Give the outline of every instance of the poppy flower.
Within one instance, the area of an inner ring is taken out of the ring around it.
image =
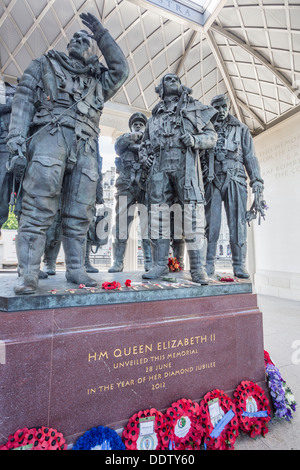
[[[234,403],[222,390],[216,389],[206,394],[200,404],[199,414],[201,417],[202,425],[205,429],[204,434],[204,443],[207,449],[222,450],[233,450],[235,441],[238,436],[238,431],[239,425],[236,417],[237,411]],[[209,410],[210,400],[218,399],[219,406],[224,416],[229,412],[233,412],[233,416],[231,419],[220,431],[218,435],[211,435],[215,428],[211,420]]]
[[[65,441],[62,434],[51,428],[42,427],[38,428],[25,428],[17,430],[13,435],[9,436],[8,441],[4,446],[0,446],[0,450],[8,450],[25,446],[32,446],[27,450],[63,450],[66,448]]]
[[[130,439],[123,441],[126,447],[126,449],[131,450],[137,450],[136,442]]]
[[[118,282],[115,281],[111,282],[105,282],[102,284],[102,288],[106,290],[110,290],[119,289],[121,286],[122,285]]]
[[[234,282],[234,279],[232,277],[228,276],[224,276],[220,278],[220,281],[223,282]]]
[[[234,401],[237,411],[237,416],[240,428],[244,432],[249,434],[251,438],[257,437],[259,435],[265,435],[268,431],[268,423],[271,418],[271,411],[269,406],[269,402],[263,390],[259,385],[254,383],[251,381],[242,381],[234,393]],[[251,406],[252,412],[247,410],[247,402],[251,402]],[[261,411],[265,412],[265,416],[255,415]]]
[[[198,414],[199,408],[198,404],[189,399],[182,398],[182,399],[175,402],[166,411],[165,416],[171,428],[171,441],[174,442],[175,449],[182,450],[192,447],[195,449],[200,449],[200,446],[203,432],[201,426],[199,426],[199,419]]]
[[[42,427],[41,426],[40,431],[42,435],[40,438],[41,443],[43,447],[48,450],[62,450],[66,447],[65,440],[62,434],[55,429],[46,427]]]
[[[268,352],[264,350],[264,357],[265,365],[270,364],[274,365],[273,366],[275,365],[272,361]]]
[[[128,278],[125,282],[125,286],[127,287],[131,287],[131,280],[129,279]]]
[[[178,262],[177,258],[173,257],[168,259],[168,267],[171,272],[177,272],[182,270],[182,269],[179,262]]]
[[[168,449],[169,440],[169,429],[164,418],[163,414],[154,408],[142,410],[134,414],[130,419],[128,423],[125,427],[122,434],[122,439],[125,445],[126,449],[131,450],[138,450],[139,443],[138,442],[140,431],[140,419],[152,417],[155,417],[154,424],[154,430],[157,440],[157,444],[155,450],[163,450]]]

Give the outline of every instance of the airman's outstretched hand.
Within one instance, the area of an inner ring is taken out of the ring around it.
[[[80,16],[84,25],[86,26],[92,31],[93,35],[92,34],[88,35],[93,39],[97,40],[97,37],[103,33],[105,29],[101,23],[93,14],[89,13],[81,13]]]

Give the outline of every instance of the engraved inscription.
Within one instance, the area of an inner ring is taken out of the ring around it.
[[[129,388],[134,389],[142,384],[152,390],[166,389],[174,377],[185,376],[191,376],[194,374],[205,373],[205,371],[216,367],[216,361],[212,359],[204,362],[201,358],[203,351],[203,347],[216,342],[216,334],[211,332],[200,335],[181,338],[174,338],[154,343],[144,343],[136,345],[121,346],[112,350],[95,351],[87,353],[87,362],[100,365],[105,363],[105,377],[108,381],[111,374],[111,383],[93,385],[87,389],[87,394],[91,395]],[[125,370],[126,378],[118,379],[114,379],[113,371],[119,372]],[[213,347],[209,353],[213,355]]]

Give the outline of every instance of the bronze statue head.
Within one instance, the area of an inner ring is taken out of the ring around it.
[[[78,59],[86,62],[93,53],[91,37],[87,30],[80,30],[74,34],[67,46],[68,54],[70,57]]]
[[[147,122],[147,118],[143,113],[137,112],[130,117],[129,122],[128,124],[131,131],[138,132],[144,132]]]
[[[167,73],[169,74],[164,75],[161,80],[159,84],[155,89],[156,92],[162,100],[165,96],[175,95],[179,95],[180,96],[182,91],[182,87],[180,79],[177,75],[171,73]]]
[[[163,99],[168,96],[181,96],[184,91],[188,95],[192,94],[192,89],[182,84],[180,78],[175,74],[171,73],[167,73],[167,74],[163,76],[158,86],[155,87],[155,91],[159,96],[162,100]]]
[[[228,96],[224,94],[220,94],[222,95],[216,95],[211,101],[211,106],[213,106],[218,112],[217,116],[216,117],[216,121],[220,122],[225,120],[227,117],[229,113],[230,107],[230,100]]]

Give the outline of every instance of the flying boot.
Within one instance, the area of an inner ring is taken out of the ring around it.
[[[190,270],[192,281],[200,284],[207,285],[209,281],[206,270],[206,243],[203,243],[202,248],[194,250],[187,250],[189,258],[190,266]]]
[[[18,265],[19,279],[18,284],[13,288],[16,295],[33,294],[37,291],[41,260],[44,250],[46,239],[45,235],[41,234],[35,234],[31,233],[19,232],[16,238],[16,248],[18,260]]]
[[[170,240],[168,239],[158,239],[152,242],[152,246],[154,254],[153,258],[154,262],[152,269],[142,275],[142,278],[147,279],[156,279],[164,275],[168,274],[168,265],[167,267],[169,254]]]
[[[97,273],[100,271],[92,265],[90,261],[90,257],[91,249],[92,245],[90,241],[87,241],[86,245],[85,264],[85,268],[86,272],[91,273]]]
[[[206,271],[208,276],[213,276],[215,273],[215,262],[217,246],[217,242],[208,242],[207,244],[206,263]]]
[[[97,285],[97,281],[88,276],[84,266],[86,246],[86,238],[79,239],[63,236],[62,239],[63,247],[65,255],[66,271],[66,277],[67,281],[78,285],[83,284],[87,287],[93,287]]]
[[[108,269],[108,272],[112,273],[117,272],[122,272],[124,267],[124,261],[127,244],[127,240],[125,241],[116,241],[113,245],[113,256],[114,262],[112,266]]]
[[[43,272],[47,273],[49,275],[55,275],[56,273],[56,262],[59,252],[61,245],[61,241],[59,240],[54,240],[56,241],[50,243],[45,249],[43,262],[44,262]]]
[[[142,242],[142,246],[144,261],[144,268],[147,273],[152,267],[153,266],[152,261],[151,244],[149,239],[143,239]]]
[[[232,263],[234,275],[239,278],[248,279],[250,276],[245,267],[246,254],[247,250],[247,243],[245,243],[241,246],[237,244],[231,243],[230,246],[231,246],[232,258]]]

